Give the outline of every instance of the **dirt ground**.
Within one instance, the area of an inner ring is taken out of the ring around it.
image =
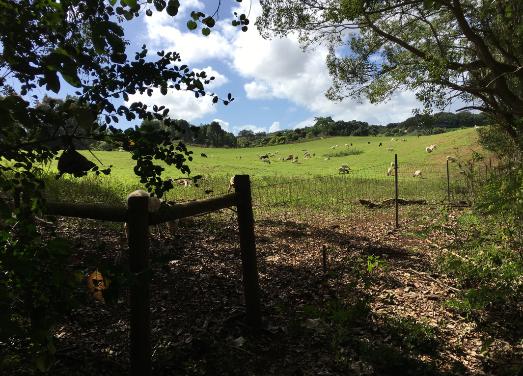
[[[347,218],[318,216],[297,216],[287,213],[256,218],[256,229],[259,277],[262,294],[263,329],[257,333],[244,324],[245,319],[239,243],[236,221],[233,213],[205,216],[181,223],[175,234],[157,234],[154,228],[151,242],[152,272],[151,297],[152,317],[153,375],[521,375],[523,367],[522,312],[493,310],[478,317],[464,317],[444,304],[459,292],[456,282],[437,271],[436,260],[449,242],[445,234],[413,220],[394,231],[390,218],[371,215]],[[93,299],[84,287],[84,303],[56,328],[57,362],[51,371],[55,375],[91,375],[99,371],[106,375],[120,375],[128,372],[128,323],[129,305],[125,287],[116,289],[118,271],[126,267],[111,269],[116,256],[125,248],[125,235],[119,226],[99,222],[59,218],[58,233],[72,241],[77,251],[71,263],[86,275],[99,268],[113,274],[113,289],[105,304]],[[322,265],[325,251],[327,271]]]

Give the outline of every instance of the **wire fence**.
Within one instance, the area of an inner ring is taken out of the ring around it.
[[[256,212],[271,212],[275,210],[320,210],[334,212],[353,213],[366,208],[361,205],[360,200],[380,203],[395,197],[395,181],[394,166],[385,162],[373,165],[353,168],[347,173],[318,176],[254,176],[252,180],[253,204]],[[403,163],[399,155],[398,172],[398,198],[405,200],[424,200],[428,205],[453,204],[462,205],[473,201],[476,187],[480,182],[496,171],[496,167],[490,159],[471,163],[448,162],[444,160],[438,163]],[[72,201],[89,202],[124,203],[128,193],[140,187],[112,179],[72,179],[65,184],[57,184],[52,181],[48,187],[50,195],[55,198],[66,197]],[[183,202],[203,199],[226,194],[230,189],[230,176],[217,175],[203,178],[197,186],[180,186],[167,193],[164,199],[176,202]]]
[[[384,163],[352,170],[348,173],[328,176],[304,177],[266,177],[253,181],[253,197],[255,206],[258,210],[267,211],[282,209],[307,209],[326,210],[334,212],[354,212],[361,208],[361,200],[374,203],[378,205],[395,197],[395,182],[394,165]],[[398,163],[398,199],[409,202],[423,202],[429,205],[469,205],[474,199],[475,187],[492,173],[494,167],[490,161],[464,165],[455,161],[445,161],[439,164]]]

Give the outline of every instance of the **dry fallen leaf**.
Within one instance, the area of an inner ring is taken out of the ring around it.
[[[244,337],[241,336],[233,340],[232,341],[232,345],[236,347],[242,347],[245,343],[246,341]]]
[[[92,296],[97,300],[104,303],[105,301],[103,296],[103,292],[106,288],[106,284],[103,275],[97,270],[93,271],[87,278],[87,287]]]

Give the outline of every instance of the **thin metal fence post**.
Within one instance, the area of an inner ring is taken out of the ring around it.
[[[447,158],[446,165],[447,185],[447,189],[448,203],[450,206],[451,202],[451,198],[450,181],[450,174],[449,165],[449,161]]]
[[[130,272],[133,277],[130,288],[130,376],[150,376],[152,371],[151,352],[151,334],[150,311],[149,270],[148,250],[149,244],[149,228],[148,197],[131,197],[128,201],[128,217],[127,224],[129,232],[128,234]]]
[[[234,180],[235,188],[237,196],[237,214],[239,229],[243,276],[244,294],[245,298],[247,323],[253,327],[261,327],[260,290],[258,278],[254,226],[254,219],[252,205],[251,189],[250,180],[248,175],[235,175]]]
[[[396,153],[395,156],[394,166],[395,172],[395,227],[399,229],[399,205],[398,198],[399,200],[398,181],[398,158]]]
[[[327,263],[327,246],[324,244],[322,247],[322,264],[323,272],[324,276],[326,276],[328,268]]]

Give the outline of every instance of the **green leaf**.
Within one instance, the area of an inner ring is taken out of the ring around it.
[[[125,43],[123,39],[113,33],[106,33],[106,38],[110,45],[114,53],[124,53],[125,51]]]
[[[91,32],[93,45],[95,47],[95,51],[100,54],[104,54],[105,53],[105,49],[106,43],[104,37],[103,39],[103,35],[107,32],[107,28],[102,26],[100,23],[95,23],[97,24],[92,25],[92,34]]]
[[[199,80],[196,80],[194,83],[195,87],[201,90],[205,90],[204,89],[203,83]]]
[[[121,26],[114,22],[108,22],[110,21],[106,22],[105,21],[105,25],[106,29],[111,31],[115,34],[121,37],[125,36],[124,35],[124,30]]]
[[[67,56],[63,56],[62,65],[59,69],[59,71],[66,82],[75,87],[80,87],[81,83],[79,78],[77,74],[77,64],[71,59]]]
[[[69,173],[76,177],[85,176],[89,170],[96,166],[95,164],[73,149],[68,149],[62,153],[58,160],[58,170],[60,174]],[[106,121],[109,123],[111,119],[106,117]]]
[[[215,20],[211,17],[207,17],[203,19],[202,22],[210,28],[214,27],[215,25]]]
[[[441,5],[440,1],[436,0],[423,0],[423,4],[424,8],[428,9],[432,9],[436,10],[440,9]]]
[[[125,11],[124,14],[124,16],[127,21],[131,21],[132,20],[134,16],[133,11]]]
[[[123,53],[113,53],[115,54],[111,54],[111,59],[114,63],[123,64],[124,64],[127,58],[127,55]]]
[[[166,4],[164,0],[153,0],[153,3],[158,12],[164,11],[163,10],[166,6]]]
[[[62,73],[62,76],[67,83],[74,87],[81,87],[81,83],[79,78],[75,75],[70,75]]]
[[[198,20],[200,16],[200,12],[192,11],[191,14],[192,19],[196,21]]]
[[[56,93],[58,93],[60,89],[60,83],[59,78],[56,72],[56,71],[47,70],[44,72],[44,76],[47,90],[50,90]]]
[[[205,36],[209,36],[211,32],[212,31],[208,28],[206,27],[202,29],[202,34]]]
[[[167,8],[166,10],[169,15],[173,17],[177,15],[180,5],[179,1],[177,0],[169,0],[168,3]]]
[[[137,0],[122,0],[119,2],[123,5],[126,5],[130,7],[131,8],[136,8],[138,4],[137,5]]]
[[[197,27],[197,23],[195,21],[191,20],[190,19],[187,23],[187,28],[190,30],[195,30]]]

